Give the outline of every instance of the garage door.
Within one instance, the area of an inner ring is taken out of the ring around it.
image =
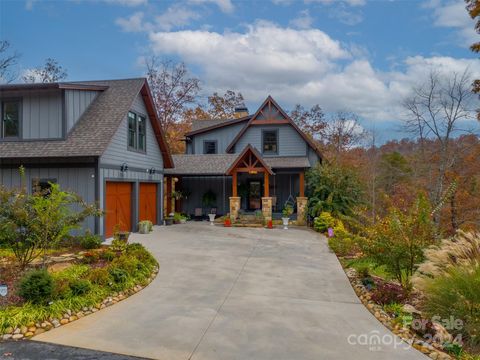
[[[153,224],[157,224],[157,184],[153,183],[140,183],[139,196],[139,220],[150,220]]]
[[[108,238],[113,236],[114,229],[116,225],[119,225],[122,231],[131,231],[131,204],[132,184],[124,182],[106,182],[106,205],[105,209],[106,213],[106,223],[105,236]]]

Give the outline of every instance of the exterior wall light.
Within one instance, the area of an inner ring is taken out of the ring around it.
[[[128,165],[125,163],[123,163],[120,168],[120,171],[123,172],[127,172],[128,170]]]

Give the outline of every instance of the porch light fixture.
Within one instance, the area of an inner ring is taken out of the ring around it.
[[[125,163],[123,163],[120,168],[120,171],[123,172],[127,172],[128,170],[128,165]]]
[[[248,174],[257,174],[258,172],[254,170],[252,170],[248,172],[250,173]]]

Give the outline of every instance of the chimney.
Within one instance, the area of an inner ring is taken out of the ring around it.
[[[249,115],[248,108],[245,106],[237,106],[239,107],[235,107],[235,112],[234,116],[235,118],[239,118],[244,117]]]

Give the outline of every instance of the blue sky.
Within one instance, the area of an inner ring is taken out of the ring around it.
[[[14,49],[22,55],[18,67],[19,74],[41,64],[49,56],[68,69],[69,80],[100,79],[134,77],[144,74],[143,59],[153,54],[165,58],[184,61],[192,72],[202,80],[202,96],[231,89],[242,92],[251,111],[270,93],[288,110],[297,102],[309,106],[318,103],[327,111],[348,110],[358,113],[366,127],[372,126],[385,132],[384,137],[399,137],[394,133],[401,109],[401,99],[433,69],[448,74],[454,71],[461,72],[468,68],[472,76],[480,75],[480,62],[467,46],[480,38],[473,30],[474,22],[468,17],[463,1],[433,0],[428,1],[308,0],[303,1],[287,0],[242,1],[228,0],[188,0],[175,2],[147,0],[0,1],[0,38],[9,41]]]

